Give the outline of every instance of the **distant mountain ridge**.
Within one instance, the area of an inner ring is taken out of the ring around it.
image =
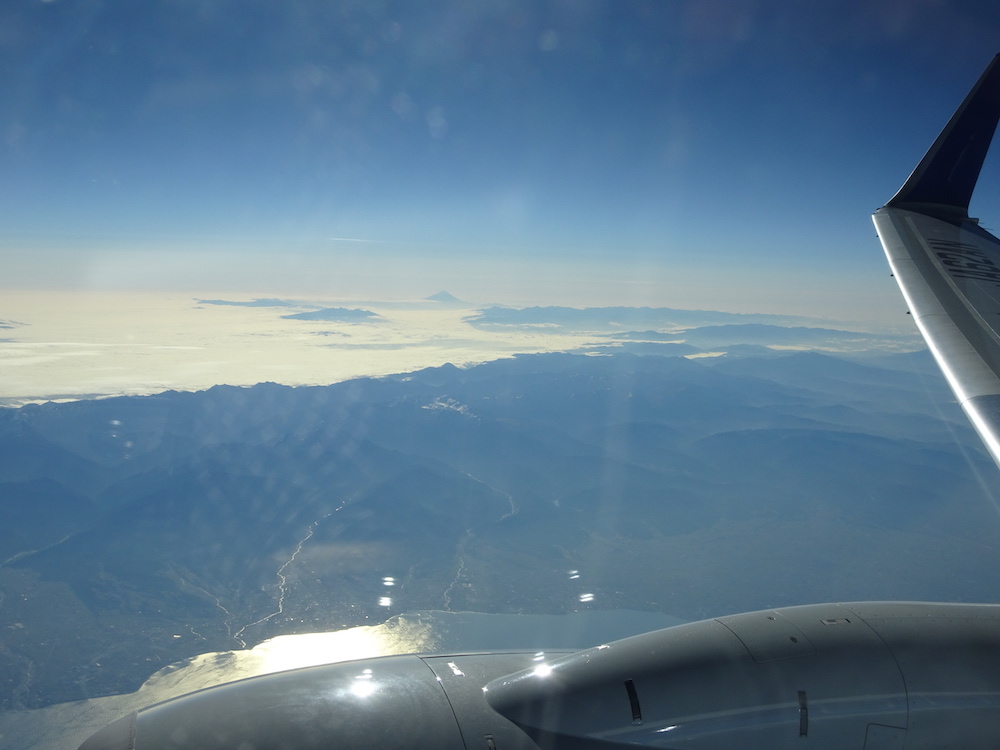
[[[197,299],[196,303],[222,306],[261,307],[294,307],[298,305],[296,302],[274,298],[258,298],[251,301],[234,301],[218,299]]]
[[[745,323],[708,326],[702,326],[685,331],[679,336],[689,343],[703,347],[712,347],[739,344],[778,345],[789,345],[805,347],[821,347],[825,344],[834,344],[855,339],[869,339],[874,337],[870,334],[860,334],[856,332],[818,327],[796,326],[781,326],[758,323]]]
[[[379,318],[379,314],[366,310],[335,307],[292,314],[282,315],[282,319],[317,321],[356,322],[364,322]]]
[[[614,306],[610,307],[577,308],[554,306],[516,308],[495,306],[480,310],[477,314],[465,318],[466,322],[476,327],[488,328],[502,326],[529,326],[550,325],[569,329],[620,330],[672,327],[680,330],[705,325],[754,322],[767,323],[809,323],[809,318],[763,314],[728,313],[715,311],[663,308]]]

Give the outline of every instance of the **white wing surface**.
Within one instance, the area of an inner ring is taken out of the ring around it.
[[[891,269],[919,329],[960,403],[996,462],[1000,466],[1000,240],[980,227],[968,213],[970,199],[1000,116],[1000,55],[996,56],[898,193],[872,217]]]

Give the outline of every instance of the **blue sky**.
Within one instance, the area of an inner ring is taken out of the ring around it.
[[[224,286],[228,266],[231,285],[263,292],[284,262],[305,270],[314,260],[335,277],[339,257],[353,270],[362,258],[368,282],[430,268],[411,293],[437,291],[433,277],[462,286],[460,275],[444,278],[442,268],[476,276],[477,264],[508,264],[511,285],[535,263],[580,268],[686,269],[684,279],[764,273],[779,287],[827,277],[841,286],[886,271],[868,215],[892,195],[1000,45],[1000,11],[991,3],[891,0],[815,3],[716,1],[307,2],[16,0],[0,8],[0,133],[0,194],[4,205],[0,252],[8,286],[96,286],[124,281],[92,271],[94,260],[132,267],[153,253],[159,270],[175,255],[185,274],[158,276],[164,285]],[[977,203],[988,227],[1000,192],[999,168],[987,166]],[[193,279],[199,254],[224,260],[204,264],[205,279]]]

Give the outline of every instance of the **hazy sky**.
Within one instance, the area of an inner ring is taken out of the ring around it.
[[[874,300],[873,316],[900,308],[868,216],[895,192],[1000,45],[1000,11],[994,3],[935,0],[872,0],[808,3],[714,0],[502,0],[475,2],[255,2],[251,0],[12,0],[0,6],[0,189],[3,201],[0,255],[4,287],[157,288],[352,295],[424,296],[444,287],[466,299],[542,302],[546,291],[564,303],[652,303],[826,314]],[[988,165],[976,205],[988,220],[1000,194],[1000,169]]]

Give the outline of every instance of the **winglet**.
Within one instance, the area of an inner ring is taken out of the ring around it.
[[[886,206],[913,209],[927,214],[967,219],[969,203],[1000,116],[1000,53],[993,59],[976,84],[904,184]]]

